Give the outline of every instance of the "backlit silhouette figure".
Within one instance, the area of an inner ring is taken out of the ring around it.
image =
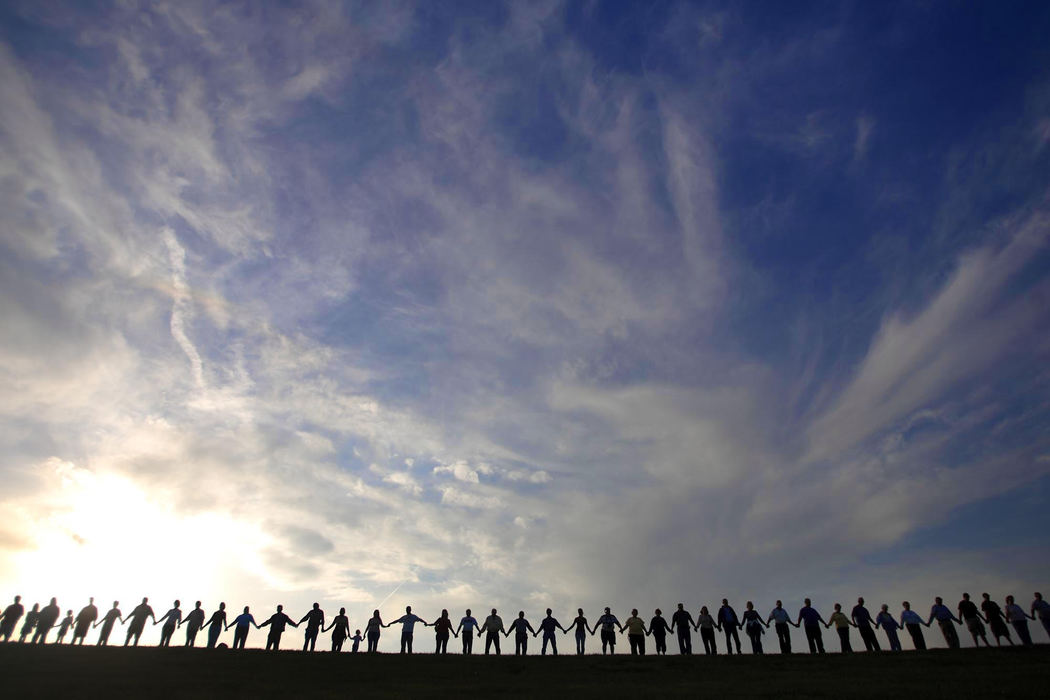
[[[973,639],[975,647],[979,647],[979,640],[983,640],[987,648],[990,647],[980,613],[976,605],[970,599],[970,594],[963,592],[963,600],[958,603],[959,616],[963,621],[971,635]]]
[[[557,646],[555,635],[555,629],[561,629],[565,634],[566,630],[557,619],[552,617],[552,611],[549,607],[546,611],[546,616],[539,625],[539,629],[534,637],[542,630],[543,636],[541,648],[541,655],[546,655],[548,643],[550,643],[553,655],[558,655]]]
[[[303,651],[314,651],[318,634],[325,624],[325,618],[323,610],[320,609],[319,604],[315,602],[312,608],[298,623],[308,622],[305,630]]]
[[[355,630],[355,633],[353,637],[351,637],[352,644],[351,653],[358,654],[360,642],[362,641],[362,635],[360,630]]]
[[[717,649],[715,631],[716,628],[720,630],[722,628],[710,614],[707,606],[702,606],[696,622],[693,628],[699,630],[702,642],[707,655],[717,655]]]
[[[91,628],[93,623],[98,619],[98,609],[93,603],[94,598],[90,597],[88,605],[83,608],[78,614],[76,618],[71,643],[82,645],[87,633]]]
[[[840,639],[841,653],[852,653],[852,648],[849,635],[849,628],[857,625],[850,620],[841,610],[842,607],[840,603],[834,603],[834,612],[824,627],[829,628],[833,623]]]
[[[763,654],[764,652],[761,640],[761,636],[764,632],[763,627],[768,628],[768,624],[762,620],[758,612],[754,610],[754,606],[751,601],[747,601],[746,606],[747,609],[743,615],[739,626],[744,629],[750,640],[753,654]]]
[[[201,628],[208,628],[207,648],[211,649],[215,648],[219,636],[226,627],[227,623],[227,614],[225,610],[226,607],[224,602],[220,602],[219,608]]]
[[[908,601],[904,601],[902,605],[904,609],[901,614],[900,619],[901,625],[907,629],[912,639],[914,648],[919,651],[927,649],[921,627],[924,625],[930,627],[916,612],[912,610]]]
[[[961,621],[944,605],[941,597],[936,597],[935,602],[931,609],[929,618],[927,622],[927,627],[935,618],[941,629],[942,633],[949,648],[956,649],[960,646],[958,635],[953,624],[961,624]]]
[[[93,627],[102,626],[97,642],[97,646],[107,646],[109,637],[116,622],[119,621],[123,624],[124,620],[118,606],[120,602],[114,601],[111,609],[107,611],[100,621],[94,624]]]
[[[661,609],[657,608],[649,624],[649,632],[654,638],[655,650],[658,655],[666,655],[666,634],[671,630],[665,618],[663,618]]]
[[[24,643],[26,639],[36,626],[40,612],[39,604],[35,603],[29,612],[25,616],[25,621],[20,631],[19,643]]]
[[[1050,636],[1050,603],[1047,603],[1040,592],[1035,592],[1033,601],[1030,607],[1031,615],[1039,620],[1048,636]]]
[[[388,627],[394,624],[402,624],[401,647],[400,654],[411,654],[413,641],[414,626],[417,622],[421,623],[425,626],[430,626],[423,619],[413,614],[411,606],[406,606],[406,613],[399,618],[383,626]]]
[[[571,624],[569,628],[565,629],[565,635],[575,627],[576,655],[583,655],[585,651],[586,634],[594,634],[594,630],[590,628],[582,608],[578,608],[578,615]]]
[[[156,621],[155,615],[153,610],[148,604],[148,598],[144,597],[141,604],[135,607],[128,617],[129,623],[124,646],[128,646],[132,639],[134,640],[134,646],[137,646],[145,625],[147,619],[152,618]]]
[[[0,637],[6,642],[9,640],[18,622],[24,614],[24,607],[20,602],[22,596],[15,596],[13,603],[6,607],[0,617]]]
[[[367,651],[370,653],[377,652],[377,647],[380,637],[382,628],[385,627],[378,610],[374,610],[373,615],[366,624],[366,629],[365,633],[367,641]]]
[[[899,626],[897,622],[888,611],[888,604],[882,604],[880,613],[876,616],[875,623],[876,630],[881,626],[887,637],[891,651],[901,651],[902,649],[898,635]]]
[[[864,643],[866,651],[880,651],[880,647],[877,640],[873,627],[874,621],[869,612],[864,605],[864,598],[860,597],[851,612],[851,620],[857,628]]]
[[[810,598],[806,598],[796,621],[796,626],[801,623],[805,632],[809,648],[811,654],[819,652],[821,654],[825,653],[822,637],[821,625],[826,623],[817,611],[812,607]]]
[[[722,627],[726,638],[727,654],[732,654],[732,648],[731,641],[735,643],[737,655],[741,653],[740,641],[738,631],[739,622],[736,613],[728,603],[728,599],[723,599],[716,618],[718,622]]]
[[[606,607],[603,614],[597,621],[595,628],[602,630],[600,635],[602,646],[602,652],[604,656],[607,652],[615,655],[615,648],[616,640],[614,627],[622,632],[623,628],[619,622],[615,615],[611,614],[610,608]]]
[[[255,626],[257,630],[262,628],[257,624],[254,618],[250,613],[249,606],[245,606],[242,613],[223,629],[228,630],[230,626],[235,626],[235,632],[233,644],[233,649],[244,649],[247,637],[251,627]]]
[[[791,624],[789,613],[782,606],[782,600],[777,600],[773,609],[767,619],[767,624],[770,620],[774,622],[774,629],[778,638],[781,654],[791,654],[790,624]]]
[[[1024,646],[1030,646],[1033,644],[1028,626],[1028,620],[1035,620],[1034,616],[1025,613],[1021,607],[1014,602],[1014,596],[1008,595],[1006,598],[1005,614],[1007,619],[1013,626]]]
[[[497,613],[497,609],[493,608],[490,615],[486,619],[480,629],[486,633],[485,650],[485,654],[489,655],[490,646],[494,645],[496,656],[500,655],[500,642],[499,633],[504,631],[504,627],[502,619]]]
[[[436,643],[435,654],[447,654],[447,647],[450,634],[456,635],[452,628],[452,623],[449,618],[447,609],[443,609],[439,618],[434,622]]]
[[[68,610],[66,618],[63,618],[59,626],[55,643],[59,644],[63,643],[65,636],[71,627],[74,621],[72,610]]]
[[[515,632],[515,656],[527,654],[528,633],[531,632],[535,635],[535,631],[525,617],[524,611],[519,611],[518,618],[514,620],[506,631],[504,636],[509,636],[511,632]]]
[[[37,619],[36,632],[33,638],[33,644],[42,644],[46,643],[46,638],[52,627],[54,626],[61,614],[56,598],[51,598],[50,603],[41,610]]]
[[[691,614],[685,610],[683,603],[677,603],[677,611],[673,614],[670,628],[673,633],[677,627],[677,637],[680,653],[683,655],[691,655],[692,651],[691,644],[691,628],[694,624]]]
[[[345,608],[340,608],[339,614],[333,620],[329,627],[321,631],[326,632],[332,629],[332,635],[331,639],[332,645],[331,652],[340,652],[344,642],[349,636],[349,620],[345,613]]]
[[[170,646],[170,642],[176,628],[180,624],[182,617],[182,613],[179,600],[175,600],[172,608],[159,619],[154,622],[154,627],[164,621],[165,623],[162,628],[159,646],[164,647]]]
[[[277,605],[276,611],[272,616],[259,626],[259,628],[269,626],[270,630],[267,641],[266,650],[270,650],[279,651],[281,637],[285,630],[287,625],[298,628],[298,624],[296,623],[283,612],[283,605]]]
[[[1013,642],[1010,636],[1003,612],[998,604],[991,600],[989,593],[982,593],[983,601],[981,604],[981,609],[990,628],[997,642],[997,646],[1001,646],[1001,638],[1005,638],[1010,645],[1013,646]]]
[[[205,613],[202,608],[202,604],[200,600],[196,601],[194,610],[187,614],[179,626],[186,624],[186,633],[185,646],[194,647],[197,634],[204,627]]]
[[[625,622],[621,630],[626,629],[631,653],[631,655],[645,655],[645,637],[648,633],[645,623],[638,615],[638,609],[632,609],[631,615]]]
[[[466,609],[464,617],[462,617],[456,632],[462,634],[463,655],[471,655],[474,632],[475,628],[480,636],[481,628],[476,619],[473,617],[470,609]]]

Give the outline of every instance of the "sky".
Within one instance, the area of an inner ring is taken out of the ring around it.
[[[6,2],[0,12],[0,597],[80,609],[88,597],[129,610],[144,595],[160,614],[175,598],[267,616],[279,602],[297,619],[317,600],[330,616],[346,606],[354,630],[378,607],[388,621],[409,604],[425,619],[497,607],[508,621],[520,609],[535,621],[549,605],[565,624],[576,611],[628,613],[752,600],[764,615],[778,597],[794,612],[808,595],[820,611],[856,600],[928,610],[934,596],[1016,595],[1024,605],[1049,585],[1045,543],[1050,517],[1050,7],[1047,3],[773,2],[141,3]],[[393,629],[379,648],[397,650]]]

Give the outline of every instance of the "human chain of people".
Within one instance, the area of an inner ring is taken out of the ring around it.
[[[456,626],[445,608],[432,623],[414,614],[410,605],[398,619],[385,623],[377,609],[367,621],[363,637],[360,628],[350,635],[350,623],[344,607],[329,622],[318,602],[297,622],[285,613],[282,604],[260,625],[246,605],[240,615],[229,620],[224,601],[208,618],[200,600],[184,615],[179,599],[158,619],[147,597],[125,617],[117,600],[101,617],[92,597],[75,617],[70,609],[63,619],[56,597],[42,608],[35,603],[27,614],[19,596],[0,613],[0,639],[9,643],[20,620],[25,618],[16,640],[21,643],[45,644],[52,629],[57,628],[56,644],[62,644],[72,629],[71,645],[83,645],[90,631],[100,627],[96,645],[106,646],[117,623],[127,626],[123,646],[137,646],[149,620],[161,627],[160,647],[169,647],[177,629],[185,626],[185,647],[195,647],[198,634],[207,630],[206,648],[224,647],[219,641],[222,633],[234,628],[233,649],[244,649],[251,628],[269,628],[265,650],[279,650],[286,628],[305,625],[303,651],[315,651],[318,635],[331,631],[331,652],[340,652],[347,641],[353,642],[350,651],[357,654],[361,642],[366,640],[368,653],[376,653],[382,629],[401,624],[400,653],[412,654],[416,624],[435,628],[435,654],[446,654],[450,637],[462,639],[462,654],[473,654],[474,633],[485,638],[484,653],[501,655],[500,640],[515,634],[515,655],[527,655],[529,638],[542,635],[541,655],[558,654],[556,631],[574,634],[577,656],[585,653],[588,638],[600,632],[602,654],[614,654],[618,635],[626,634],[632,656],[646,654],[646,637],[653,637],[656,654],[667,654],[667,635],[676,635],[680,654],[692,655],[692,633],[698,631],[706,655],[718,654],[717,632],[724,634],[727,654],[742,654],[739,629],[749,637],[752,654],[763,654],[762,636],[772,623],[782,654],[792,654],[790,626],[804,630],[810,653],[825,653],[822,630],[835,626],[842,654],[852,652],[850,629],[856,627],[867,651],[882,650],[875,630],[882,629],[890,651],[903,651],[898,631],[907,630],[915,650],[927,649],[923,630],[936,622],[949,649],[961,647],[956,625],[965,626],[976,646],[990,647],[986,625],[1000,647],[1004,640],[1012,646],[1011,625],[1023,646],[1034,644],[1027,622],[1038,619],[1050,638],[1050,606],[1037,591],[1027,613],[1009,594],[1002,608],[985,592],[979,607],[965,592],[954,613],[938,596],[925,619],[906,602],[896,618],[885,603],[874,617],[860,597],[848,616],[838,602],[826,621],[807,598],[795,617],[778,601],[765,619],[750,600],[740,616],[725,598],[714,616],[704,604],[695,619],[681,602],[668,622],[658,607],[647,624],[635,608],[622,623],[607,606],[592,628],[581,607],[569,627],[562,626],[549,607],[535,628],[521,610],[507,627],[495,607],[480,625],[469,608]]]

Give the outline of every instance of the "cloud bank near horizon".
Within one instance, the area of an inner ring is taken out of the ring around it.
[[[305,605],[318,597],[361,617],[396,589],[389,604],[437,607],[650,605],[731,597],[918,596],[969,585],[1027,593],[1045,574],[1032,550],[1048,523],[1048,385],[1048,74],[1035,58],[1048,11],[1001,10],[1012,42],[973,44],[989,28],[930,8],[896,8],[909,17],[867,18],[874,8],[763,20],[747,9],[668,4],[649,9],[552,3],[461,6],[453,14],[413,3],[273,6],[178,3],[89,10],[73,5],[14,5],[0,23],[0,174],[2,356],[0,582],[31,595],[183,597]]]

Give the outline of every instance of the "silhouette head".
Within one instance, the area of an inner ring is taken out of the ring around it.
[[[119,601],[114,601],[113,603],[113,607],[114,609],[118,607],[119,603]]]
[[[1014,602],[1014,596],[1012,595],[1007,595],[1005,600],[1007,604],[1013,604]]]
[[[584,613],[584,612],[582,608],[578,608],[578,613],[581,617]]]
[[[970,599],[970,594],[965,592],[962,594],[964,600],[969,601]]]
[[[519,611],[518,616],[520,618],[524,618],[525,614],[524,611]]]
[[[638,610],[633,608],[631,612],[632,616],[637,616],[638,614]]]
[[[283,605],[279,604],[278,604],[276,608],[276,611],[279,613],[283,611]]]
[[[179,608],[180,606],[180,602],[179,600],[175,600],[173,606],[175,608]]]
[[[754,606],[752,601],[747,601],[746,606],[747,609],[749,610],[753,610]]]
[[[498,609],[494,608],[490,610],[492,615],[496,615],[497,614],[497,610]]]
[[[1037,600],[1042,600],[1043,596],[1042,596],[1041,592],[1035,592],[1034,595]]]
[[[864,598],[862,597],[858,597],[857,601],[859,605],[864,605]]]
[[[57,598],[53,597],[50,600],[50,605],[56,605],[57,603]]]
[[[72,609],[67,611],[67,616],[71,617],[73,613]]]
[[[374,610],[373,614],[373,618],[379,619],[378,618],[380,617],[380,613],[378,610]]]
[[[221,610],[225,610],[225,606],[226,607],[224,602],[220,602],[219,609]]]
[[[443,619],[447,619],[449,615],[447,609],[442,609],[441,614],[441,618]]]
[[[36,612],[37,611],[39,610],[39,603],[34,603],[34,604],[32,607],[32,611]]]
[[[315,610],[319,609],[319,605],[316,601],[314,604],[313,602],[313,609]]]
[[[906,601],[903,601],[902,604],[905,610],[910,610],[910,602]]]
[[[551,608],[547,608],[546,611],[547,616],[550,617],[552,614],[552,610]]]
[[[842,606],[841,605],[840,603],[835,603],[834,606],[835,611],[837,612],[841,611]]]
[[[656,609],[654,614],[658,616],[662,615],[662,613],[661,609],[658,608]]]
[[[411,606],[406,606],[405,610],[407,611],[405,612],[410,614],[412,611],[412,610]]]
[[[709,613],[707,606],[702,606],[701,609],[701,614],[706,615]]]
[[[93,604],[94,599],[93,597],[89,597],[89,604]]]
[[[198,601],[195,602],[195,608],[199,609],[202,605],[202,602],[198,600]]]
[[[777,600],[775,606],[778,609],[782,607],[782,602],[781,600]]]
[[[343,608],[340,608],[340,615],[344,615],[345,613],[345,607],[341,607]]]
[[[810,607],[811,605],[811,601],[809,598],[805,598],[804,601],[804,607]]]
[[[677,606],[678,610],[683,610],[684,608],[684,604],[682,603],[678,603]]]
[[[943,599],[942,598],[938,596],[939,597],[935,597],[935,603],[939,605],[943,603]]]
[[[148,597],[144,597],[142,600],[142,604],[147,604],[148,602]]]
[[[722,604],[723,606],[727,606],[728,604],[728,600],[725,598],[722,599]]]
[[[14,601],[17,605],[20,601],[21,599],[21,596],[20,595],[16,595],[14,599]]]
[[[881,606],[881,610],[884,612],[888,612],[888,605],[886,604],[882,604]]]
[[[986,592],[984,593],[982,593],[982,598],[983,596],[984,600],[988,600],[990,599],[990,595]]]
[[[608,614],[612,611],[611,610],[609,607],[605,607],[604,610],[605,613]]]
[[[243,609],[243,613],[246,614],[250,613],[249,612],[249,606],[245,606]]]
[[[468,616],[472,615],[471,614],[471,609],[466,609],[465,611],[465,615]]]
[[[360,629],[356,629],[358,630],[355,630],[355,635],[360,635],[361,633]]]

